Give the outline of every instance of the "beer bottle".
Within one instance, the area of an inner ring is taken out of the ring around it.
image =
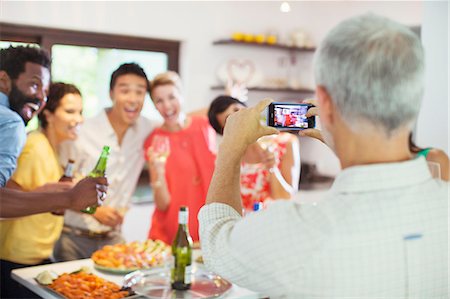
[[[64,173],[60,179],[59,178],[59,182],[72,182],[73,180],[74,165],[75,161],[71,159],[69,159],[64,171]],[[63,209],[61,210],[57,210],[50,212],[54,215],[59,216],[63,216],[65,212],[65,210]]]
[[[179,290],[188,290],[191,286],[191,275],[192,271],[191,267],[192,261],[192,239],[189,233],[188,224],[188,215],[189,217],[188,207],[182,205],[179,210],[178,221],[178,229],[174,240],[172,244],[172,254],[174,258],[174,265],[171,274],[171,283],[172,289]]]
[[[94,178],[99,177],[104,177],[105,175],[106,170],[107,160],[109,154],[110,148],[109,146],[104,146],[101,154],[94,169],[86,176]],[[98,205],[93,205],[81,210],[81,211],[88,214],[94,214],[96,210],[97,206]]]
[[[73,181],[74,165],[75,161],[71,159],[69,159],[67,164],[63,175],[59,180],[59,182],[71,182]]]

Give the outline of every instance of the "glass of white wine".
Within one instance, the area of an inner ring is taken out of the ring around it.
[[[169,138],[170,137],[166,136],[156,135],[158,136],[154,136],[151,146],[156,158],[159,162],[166,162],[167,159],[170,153],[170,143]]]
[[[276,145],[273,139],[273,135],[267,135],[269,136],[264,136],[259,138],[257,141],[263,150],[266,150],[272,152],[274,148]]]

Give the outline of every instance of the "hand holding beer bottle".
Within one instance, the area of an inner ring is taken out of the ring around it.
[[[69,183],[73,182],[74,165],[75,161],[71,159],[69,159],[67,164],[65,168],[63,176],[59,179],[59,182],[69,182]],[[59,216],[63,216],[65,212],[65,210],[63,209],[61,210],[56,210],[52,212],[50,212],[54,215]]]
[[[179,210],[179,224],[175,239],[172,244],[172,254],[174,258],[174,266],[171,273],[171,283],[172,289],[179,290],[188,290],[191,286],[191,277],[192,271],[191,267],[192,261],[192,246],[193,242],[188,230],[188,220],[189,216],[188,207],[182,205]]]
[[[106,168],[108,156],[109,155],[110,147],[108,146],[104,146],[102,152],[96,165],[93,170],[89,173],[87,177],[97,178],[100,177],[104,177],[106,172]],[[82,212],[90,214],[94,214],[98,205],[92,205],[94,206],[90,206],[85,209],[81,210]],[[104,200],[106,196],[106,192],[102,192],[99,196],[99,200]]]

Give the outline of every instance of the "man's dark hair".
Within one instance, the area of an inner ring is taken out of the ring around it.
[[[134,74],[143,78],[146,80],[147,91],[149,91],[149,82],[146,74],[144,71],[138,64],[134,63],[127,63],[120,65],[119,68],[114,71],[111,76],[110,85],[110,90],[112,90],[116,82],[117,78],[123,75],[130,74]]]
[[[48,122],[44,112],[46,110],[54,113],[56,109],[60,106],[61,100],[66,94],[76,94],[81,96],[81,92],[79,90],[75,85],[59,82],[56,83],[52,83],[49,88],[49,91],[46,104],[42,112],[38,114],[39,122],[40,120],[41,127],[45,129],[48,125]]]
[[[11,46],[5,49],[0,49],[0,69],[7,73],[11,80],[17,79],[21,73],[25,72],[25,64],[29,62],[38,64],[50,70],[51,64],[51,60],[49,55],[47,51],[43,49],[31,46],[17,46],[15,47]]]
[[[217,115],[223,112],[228,109],[228,107],[232,105],[233,104],[238,104],[242,105],[246,107],[246,104],[242,102],[235,98],[228,96],[219,96],[213,100],[210,105],[208,112],[208,117],[210,124],[218,134],[223,134],[223,129],[219,123],[217,119]]]

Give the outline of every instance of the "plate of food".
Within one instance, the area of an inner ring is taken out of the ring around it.
[[[125,288],[91,273],[89,269],[83,268],[79,270],[71,273],[64,273],[59,275],[51,271],[46,271],[39,273],[35,279],[42,287],[61,298],[68,299],[76,299],[80,298],[87,299],[109,299],[130,298],[136,294],[129,288]]]
[[[147,240],[143,242],[134,241],[130,243],[124,244],[108,245],[93,253],[91,257],[94,263],[94,267],[98,270],[114,274],[126,274],[137,270],[154,268],[163,266],[171,256],[171,247],[159,240]]]

